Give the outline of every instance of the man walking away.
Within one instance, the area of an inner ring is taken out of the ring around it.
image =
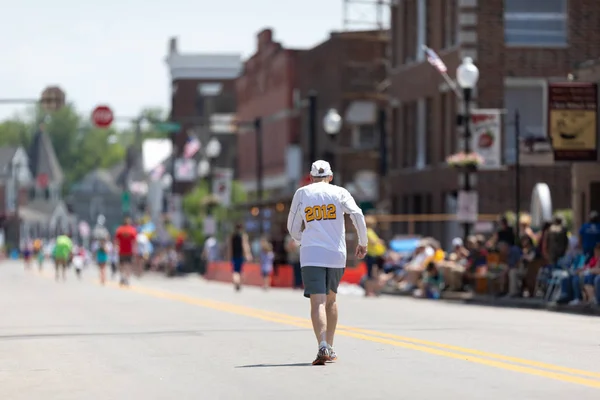
[[[126,217],[124,220],[124,224],[118,227],[115,234],[115,245],[118,249],[119,261],[119,267],[121,275],[120,284],[122,286],[128,286],[133,262],[136,249],[137,231],[133,225],[130,217]]]
[[[349,192],[344,188],[330,184],[334,175],[328,162],[319,159],[313,163],[311,169],[311,184],[298,189],[293,198],[288,216],[287,227],[293,239],[300,243],[300,259],[305,297],[310,298],[311,308],[311,318],[318,345],[318,353],[312,365],[323,365],[328,361],[335,361],[337,356],[333,349],[334,336],[338,318],[336,295],[338,287],[346,266],[346,248],[344,214],[349,214],[358,234],[358,244],[354,255],[361,260],[366,255],[368,241],[365,220],[362,212]]]
[[[233,273],[232,278],[235,290],[238,291],[241,289],[241,282],[242,268],[245,261],[252,261],[252,253],[250,247],[248,236],[244,231],[242,224],[237,224],[234,232],[229,239],[228,244],[228,254],[233,266]]]

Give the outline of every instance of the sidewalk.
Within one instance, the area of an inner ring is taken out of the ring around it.
[[[526,298],[511,298],[497,297],[489,295],[481,295],[465,292],[443,292],[441,299],[443,301],[485,306],[508,308],[515,308],[541,310],[568,313],[582,315],[589,315],[600,316],[600,308],[596,307],[560,305],[555,303],[546,303],[543,299],[537,298],[532,299]],[[382,294],[397,296],[411,296],[411,294],[399,291],[389,288],[385,288]]]

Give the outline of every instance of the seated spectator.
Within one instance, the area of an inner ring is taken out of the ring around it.
[[[448,260],[455,262],[462,265],[466,265],[469,254],[469,250],[465,247],[462,238],[457,237],[452,240],[452,246],[453,250],[449,255]]]
[[[579,276],[583,284],[583,291],[585,295],[585,301],[589,304],[600,304],[600,244],[597,244],[594,249],[594,253],[590,260],[580,272]]]
[[[463,276],[463,285],[465,290],[470,291],[474,288],[476,278],[480,273],[481,270],[487,266],[487,260],[488,252],[484,244],[477,240],[476,236],[470,236],[467,240],[467,248],[469,252],[467,259],[465,272]]]
[[[513,297],[520,297],[523,295],[524,281],[528,269],[535,258],[536,253],[532,237],[525,234],[520,238],[521,246],[521,251],[516,246],[512,246],[508,251],[509,253],[507,256],[508,260],[508,266],[509,292],[508,296]],[[516,260],[517,253],[520,256],[520,260]],[[513,257],[511,260],[511,251],[513,253]],[[507,251],[505,246],[504,251]]]
[[[432,261],[436,252],[427,239],[422,239],[418,244],[411,258],[407,263],[404,268],[405,273],[403,281],[401,283],[402,289],[409,290],[413,290],[416,286],[421,277],[422,273],[426,268],[428,261]]]
[[[595,246],[600,242],[600,215],[597,211],[592,211],[589,216],[589,221],[581,226],[579,232],[580,244],[584,253],[588,260],[593,256]]]
[[[521,214],[520,218],[519,219],[519,231],[522,237],[524,235],[531,239],[533,244],[535,245],[537,241],[537,236],[531,227],[531,224],[532,220],[530,215],[526,214]]]
[[[559,216],[555,216],[553,221],[548,230],[546,240],[547,252],[550,264],[553,268],[558,264],[559,260],[564,257],[569,247],[569,234],[567,229],[564,225],[563,219]]]
[[[486,244],[488,248],[493,248],[500,242],[504,242],[508,243],[512,245],[515,244],[515,233],[513,227],[511,227],[506,217],[502,216],[499,221],[499,226],[497,230]]]
[[[462,239],[457,237],[458,238],[453,239],[452,244],[453,249],[445,260],[440,261],[436,261],[437,268],[438,268],[444,277],[445,289],[451,291],[461,291],[463,288],[463,277],[467,263],[467,259],[469,255],[469,252],[464,245]]]
[[[423,273],[422,279],[419,283],[419,289],[415,290],[412,294],[416,297],[434,299],[439,299],[444,285],[444,281],[443,276],[441,272],[436,266],[435,262],[429,262],[426,267],[425,271]]]

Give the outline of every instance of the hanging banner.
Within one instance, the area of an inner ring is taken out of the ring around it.
[[[196,163],[194,159],[179,158],[175,160],[174,171],[175,173],[174,180],[180,182],[193,182],[196,178]]]
[[[233,176],[233,169],[225,168],[213,168],[212,189],[212,193],[218,198],[221,205],[228,207],[231,205],[232,188]]]
[[[581,162],[598,161],[598,96],[596,83],[580,82],[553,82],[548,84],[548,135],[552,143],[555,161]]]
[[[458,191],[458,199],[457,212],[456,217],[457,221],[465,223],[476,223],[478,220],[478,215],[479,211],[478,206],[478,196],[477,192],[473,191]]]
[[[501,139],[502,125],[502,114],[500,110],[496,109],[480,109],[478,110],[473,110],[471,116],[471,124],[472,140],[471,147],[475,153],[479,154],[485,161],[477,168],[481,169],[499,169],[502,165]]]

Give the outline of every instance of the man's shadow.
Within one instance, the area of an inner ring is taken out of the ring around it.
[[[263,368],[284,367],[299,367],[312,366],[312,363],[290,363],[286,364],[261,364],[249,365],[237,366],[234,368]]]

